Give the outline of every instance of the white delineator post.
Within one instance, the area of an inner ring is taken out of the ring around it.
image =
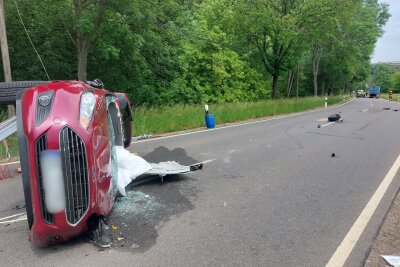
[[[325,108],[326,110],[328,103],[327,105],[327,100],[328,100],[326,96],[325,98]]]

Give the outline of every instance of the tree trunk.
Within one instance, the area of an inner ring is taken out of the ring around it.
[[[8,46],[6,28],[4,13],[4,9],[3,0],[0,0],[0,43],[2,59],[3,66],[4,78],[5,82],[11,82],[12,80],[10,63]],[[13,105],[8,105],[7,110],[8,108],[8,117],[12,117],[15,113],[15,109]]]
[[[313,68],[312,73],[313,71],[313,82],[314,96],[317,96],[318,94],[318,78],[319,66],[322,50],[318,45],[314,44],[313,47],[313,53],[312,58]]]
[[[286,97],[290,97],[291,89],[292,87],[295,74],[295,72],[293,70],[289,69],[288,72],[288,74],[286,86]]]
[[[97,7],[96,16],[94,21],[96,30],[91,34],[86,33],[82,33],[78,27],[76,30],[76,43],[77,49],[78,71],[78,80],[83,80],[81,81],[87,80],[87,64],[88,60],[89,48],[95,44],[97,40],[99,32],[98,29],[100,27],[104,13],[104,5],[100,3]],[[85,8],[88,8],[89,1],[85,0],[74,0],[74,4],[75,20],[79,21]]]
[[[314,96],[317,96],[318,94],[318,84],[317,80],[318,74],[318,66],[317,62],[315,58],[313,58],[313,82]]]
[[[89,49],[88,40],[85,40],[85,38],[81,37],[82,38],[78,37],[77,39],[78,53],[78,80],[83,81],[87,80],[87,63],[88,53]]]
[[[300,75],[300,66],[298,66],[297,69],[297,74],[296,89],[296,101],[298,98],[299,91]]]
[[[279,76],[275,75],[271,76],[273,77],[272,83],[273,93],[272,97],[275,101],[277,98],[277,90],[278,80]]]

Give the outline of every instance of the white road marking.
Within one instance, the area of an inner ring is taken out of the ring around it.
[[[337,122],[331,122],[326,124],[320,125],[320,128],[322,128],[326,126],[332,125],[333,124]]]
[[[1,218],[0,217],[0,221],[4,221],[3,220],[12,218],[17,217],[22,215],[26,215],[26,212],[24,212],[22,213],[16,214],[9,216]]]
[[[385,194],[389,186],[393,180],[396,174],[400,167],[400,155],[399,155],[387,174],[363,210],[347,234],[328,262],[326,267],[330,267],[343,266],[356,244],[364,230]]]
[[[8,224],[20,221],[27,220],[27,216],[25,215],[23,216],[21,216],[16,219],[12,220],[4,221],[0,221],[0,224]]]
[[[241,123],[233,125],[226,126],[210,129],[205,130],[201,130],[185,133],[173,135],[164,136],[141,140],[136,141],[132,141],[130,144],[147,142],[176,137],[189,135],[193,134],[202,133],[209,131],[215,131],[230,128],[259,123],[276,120],[303,115],[305,114],[323,111],[329,110],[331,109],[340,107],[354,101],[354,99],[352,99],[340,105],[329,107],[326,109],[320,109],[311,111],[307,111],[293,114],[275,117],[249,122]]]

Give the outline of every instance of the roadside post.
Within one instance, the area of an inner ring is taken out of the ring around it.
[[[327,100],[328,100],[326,96],[325,98],[325,108],[326,110],[328,103],[327,105]]]

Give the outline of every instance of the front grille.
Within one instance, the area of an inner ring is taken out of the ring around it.
[[[40,153],[45,150],[47,149],[47,145],[46,136],[44,133],[42,136],[37,139],[35,147],[36,147],[36,161],[37,175],[39,187],[39,193],[41,212],[42,217],[45,222],[49,224],[54,224],[54,218],[53,214],[49,213],[46,208],[45,205],[45,195],[43,185],[43,179],[41,171],[40,160]]]
[[[87,210],[89,203],[89,184],[87,162],[85,146],[82,140],[73,130],[68,127],[64,127],[60,133],[60,147],[65,190],[66,202],[66,213],[68,222],[72,224],[77,223]]]

